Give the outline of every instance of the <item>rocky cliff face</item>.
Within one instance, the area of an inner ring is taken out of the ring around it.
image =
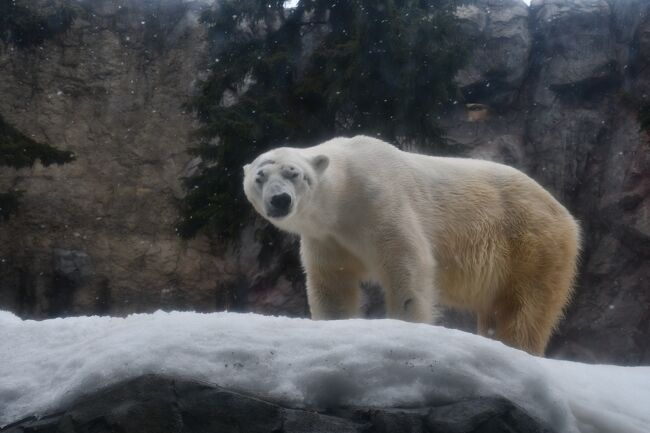
[[[264,249],[255,239],[254,227],[245,229],[239,249],[229,251],[202,238],[185,243],[173,232],[177,201],[182,193],[179,177],[191,174],[195,162],[186,152],[196,125],[182,107],[204,72],[210,55],[205,30],[196,18],[206,2],[180,0],[126,1],[86,0],[75,4],[79,13],[70,31],[36,49],[22,50],[0,43],[0,114],[24,133],[75,153],[78,160],[64,166],[0,172],[0,187],[25,189],[22,209],[13,220],[0,226],[0,306],[30,317],[102,313],[119,314],[163,308],[210,310],[227,308],[279,314],[302,315],[307,314],[302,279],[296,277],[295,242],[289,239],[282,245]],[[634,363],[650,362],[650,163],[649,136],[638,127],[636,100],[647,100],[650,93],[650,3],[646,0],[539,0],[528,7],[519,0],[472,0],[457,11],[475,46],[470,63],[457,77],[463,96],[443,120],[450,143],[466,148],[466,155],[505,162],[524,170],[554,193],[582,222],[584,240],[581,273],[573,303],[548,353],[583,360]],[[43,8],[51,7],[55,0],[33,0]]]
[[[215,288],[222,273],[206,239],[183,243],[175,235],[173,226],[176,216],[175,200],[183,194],[179,179],[188,160],[187,147],[194,126],[192,118],[183,111],[182,104],[191,93],[196,79],[203,73],[207,59],[205,35],[197,20],[200,5],[196,2],[170,1],[95,1],[69,2],[78,14],[71,31],[34,49],[22,50],[10,45],[0,46],[0,112],[10,123],[34,138],[74,152],[78,160],[66,166],[2,172],[2,186],[26,191],[19,214],[0,228],[1,246],[0,303],[26,316],[44,317],[64,314],[123,313],[156,307],[208,309],[212,306]],[[37,10],[54,7],[59,1],[32,1]]]

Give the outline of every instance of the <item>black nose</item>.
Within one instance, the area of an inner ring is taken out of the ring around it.
[[[272,196],[271,200],[271,204],[274,209],[274,216],[283,216],[288,215],[291,204],[291,196],[286,193],[283,193]]]

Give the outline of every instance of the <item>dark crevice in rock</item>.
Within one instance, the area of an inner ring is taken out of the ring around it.
[[[597,76],[589,77],[581,81],[569,83],[555,84],[549,86],[550,90],[556,93],[558,99],[568,106],[574,105],[579,107],[584,104],[599,104],[605,101],[612,93],[616,93],[620,87],[622,82],[618,68],[618,64],[612,62],[607,66],[603,72],[599,72]]]
[[[99,284],[99,289],[97,293],[95,305],[95,314],[100,315],[106,315],[110,313],[112,303],[110,282],[107,278],[103,278]]]

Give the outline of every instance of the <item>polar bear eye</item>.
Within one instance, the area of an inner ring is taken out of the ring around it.
[[[264,179],[264,172],[263,170],[259,170],[255,179],[255,183],[259,185],[260,185],[263,183]]]
[[[283,177],[287,179],[292,180],[296,178],[300,175],[300,173],[295,167],[291,166],[285,166],[282,173]]]

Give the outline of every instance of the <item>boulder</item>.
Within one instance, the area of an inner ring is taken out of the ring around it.
[[[544,423],[530,416],[514,403],[500,398],[478,398],[437,406],[413,408],[397,408],[337,407],[320,411],[287,407],[205,383],[149,375],[120,383],[88,395],[53,414],[22,420],[0,429],[4,433],[92,433],[121,431],[128,432],[171,433],[198,432],[301,433],[360,433],[364,432],[391,433],[422,433],[426,432],[469,433],[513,432],[524,433],[552,433]]]

